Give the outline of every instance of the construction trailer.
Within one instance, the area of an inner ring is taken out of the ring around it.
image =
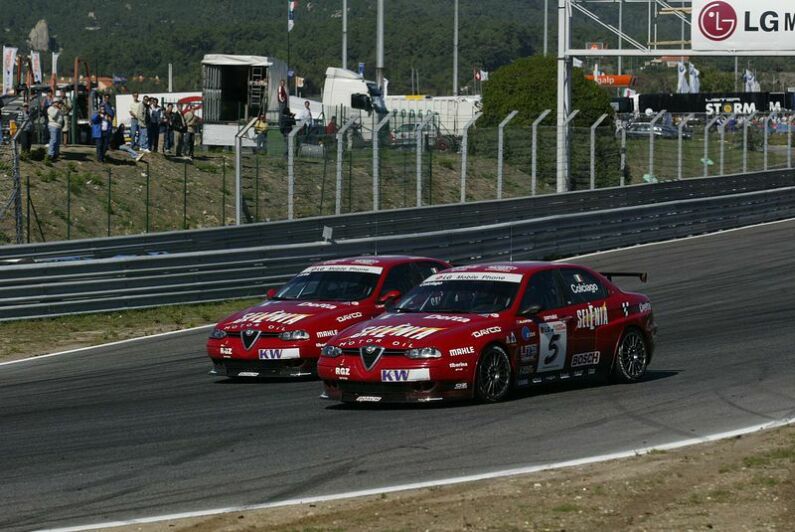
[[[203,57],[202,64],[203,83],[202,87],[203,109],[203,120],[202,143],[209,146],[233,146],[236,133],[250,120],[264,110],[270,122],[278,123],[278,89],[281,81],[288,78],[287,63],[271,57],[244,55],[210,54]],[[254,145],[253,139],[244,139],[244,145]]]

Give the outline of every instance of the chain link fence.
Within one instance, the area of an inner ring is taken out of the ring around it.
[[[536,118],[534,126],[514,125],[510,115],[500,127],[479,127],[476,123],[458,124],[450,128],[445,117],[418,113],[391,114],[381,122],[344,120],[334,127],[319,123],[310,128],[295,128],[292,140],[272,126],[259,150],[242,147],[239,159],[242,197],[241,223],[246,223],[529,196],[557,193],[557,130],[553,112]],[[235,223],[235,154],[228,151],[202,151],[192,162],[153,154],[136,163],[124,154],[114,156],[114,164],[99,167],[83,164],[93,161],[92,148],[68,148],[64,162],[54,165],[35,160],[36,146],[20,168],[16,144],[7,136],[0,148],[0,242],[45,241],[221,226]],[[583,190],[792,167],[792,115],[784,114],[742,116],[726,115],[675,115],[664,113],[658,116],[617,115],[588,126],[569,127],[568,190]]]

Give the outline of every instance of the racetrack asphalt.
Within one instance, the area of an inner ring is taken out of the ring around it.
[[[604,269],[649,272],[649,284],[619,279],[620,285],[651,296],[659,329],[658,346],[647,381],[635,385],[573,384],[543,387],[498,405],[461,404],[402,407],[346,407],[318,399],[321,387],[318,381],[237,383],[207,375],[209,363],[203,349],[207,330],[107,347],[0,367],[0,530],[18,530],[75,525],[273,501],[479,473],[651,446],[793,416],[795,405],[795,220],[699,238],[619,251],[571,261]]]

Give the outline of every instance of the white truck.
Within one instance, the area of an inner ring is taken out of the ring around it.
[[[278,122],[278,90],[281,80],[287,80],[287,63],[272,57],[245,55],[210,54],[203,57],[202,64],[203,83],[202,88],[203,112],[203,121],[202,141],[205,146],[233,146],[236,133],[250,120],[264,110],[270,122]],[[255,146],[254,139],[244,139],[243,146]]]
[[[374,127],[388,112],[384,102],[383,94],[375,82],[367,80],[362,76],[352,71],[340,68],[330,67],[327,68],[322,100],[324,118],[327,123],[332,117],[336,117],[337,122],[340,126],[352,118],[359,118],[361,122],[362,137],[366,140],[371,140]]]

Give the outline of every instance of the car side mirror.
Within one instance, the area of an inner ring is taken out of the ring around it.
[[[273,299],[276,295],[277,294],[277,290],[273,288],[272,288],[268,290],[266,294],[266,298],[269,300]]]
[[[378,303],[382,305],[387,305],[396,301],[401,297],[401,292],[397,290],[391,290],[382,295],[378,300]]]
[[[519,310],[519,316],[530,316],[538,314],[542,310],[542,306],[538,304],[531,304]]]

